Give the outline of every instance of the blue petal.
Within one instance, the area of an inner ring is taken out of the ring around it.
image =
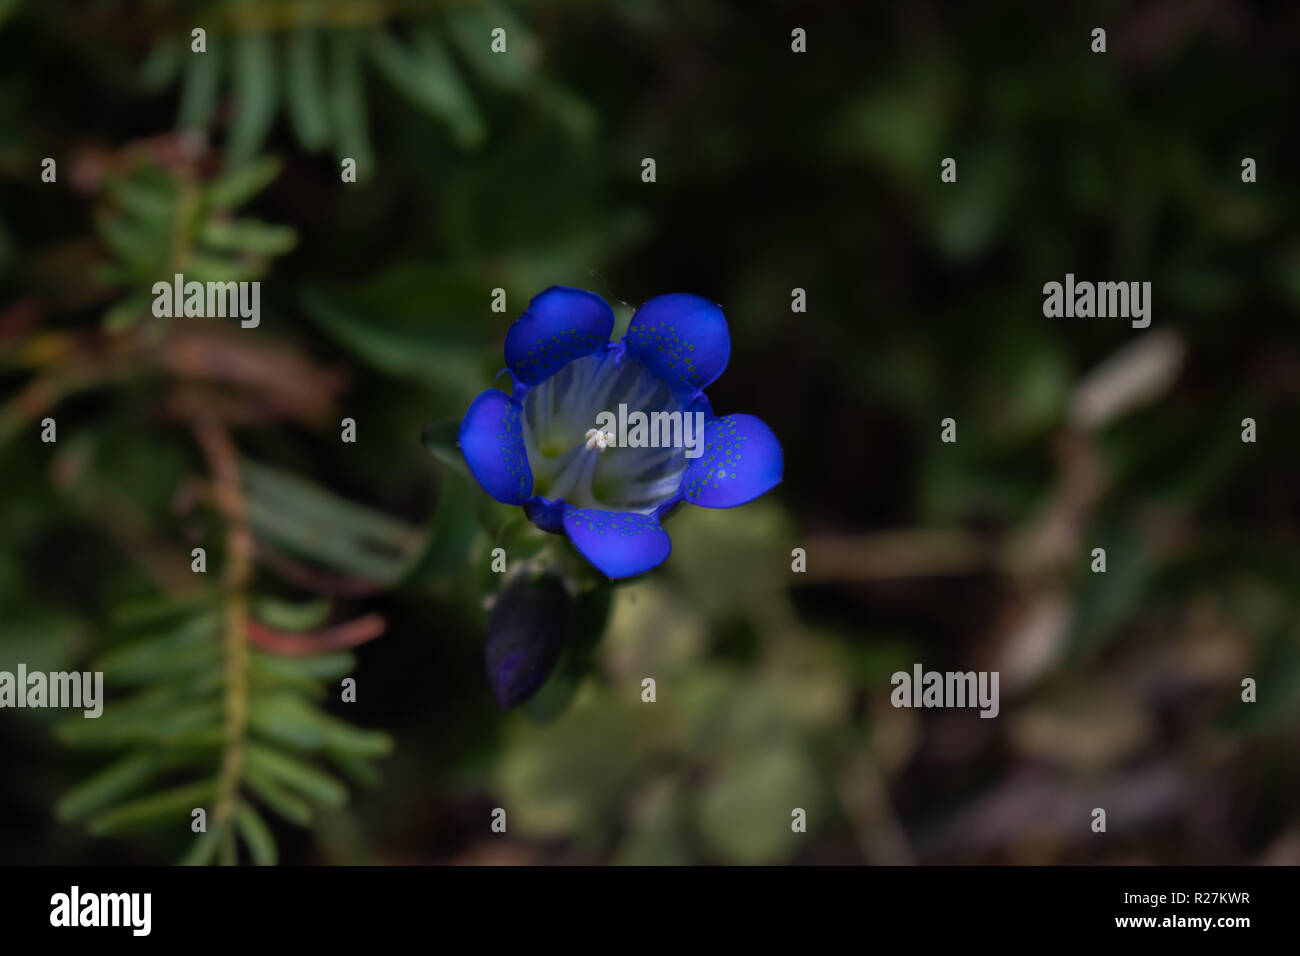
[[[582,555],[599,570],[612,579],[631,577],[654,568],[667,558],[671,549],[670,539],[655,516],[632,513],[623,513],[569,507],[565,510],[564,527],[567,535]]]
[[[718,378],[726,367],[730,353],[729,331],[721,307],[699,296],[678,293],[655,297],[643,304],[633,317],[623,341],[629,355],[639,359],[657,376],[667,382],[679,394],[692,396]]]
[[[689,465],[682,481],[681,493],[685,501],[702,507],[727,508],[744,504],[762,495],[781,482],[783,473],[783,455],[780,443],[770,428],[754,415],[732,414],[709,420],[705,427],[705,446],[703,454]]]
[[[552,534],[564,534],[563,521],[566,505],[562,499],[554,501],[539,495],[535,495],[523,504],[525,516],[538,528]]]
[[[532,385],[546,379],[572,360],[596,351],[608,342],[614,323],[614,313],[601,297],[592,292],[555,285],[534,297],[528,308],[508,331],[505,344],[505,358],[511,370],[520,381]]]
[[[521,504],[531,496],[533,477],[528,461],[520,424],[520,408],[502,391],[493,389],[481,393],[471,405],[462,421],[458,436],[458,442],[471,472],[479,483],[493,498],[508,504]]]

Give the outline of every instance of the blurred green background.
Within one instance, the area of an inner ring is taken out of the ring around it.
[[[1300,863],[1300,492],[1300,240],[1295,166],[1300,10],[1286,3],[909,4],[327,0],[0,3],[0,670],[104,669],[113,696],[103,719],[34,710],[0,712],[0,862],[579,863]],[[572,635],[558,674],[533,703],[502,714],[482,668],[488,610],[501,584],[488,553],[521,529],[420,442],[424,424],[458,418],[501,367],[504,332],[533,295],[553,283],[589,288],[614,302],[621,320],[656,293],[691,291],[723,303],[732,333],[732,365],[709,392],[717,410],[756,413],[783,439],[785,483],[736,511],[685,509],[668,523],[675,550],[662,569],[614,589],[607,620]],[[178,271],[190,279],[261,279],[262,324],[153,317],[149,287]],[[889,675],[913,667],[1001,672],[1001,715],[891,708]],[[1153,282],[1153,323],[1042,317],[1042,287],[1070,271],[1080,279]],[[193,806],[209,808],[208,834],[190,832]],[[340,157],[357,160],[358,183],[341,183]],[[1242,678],[1258,681],[1258,703],[1241,703]],[[940,182],[942,158],[957,159],[957,183]],[[508,833],[490,832],[494,807],[507,809]],[[1095,26],[1107,29],[1107,53],[1089,52]],[[1242,158],[1258,161],[1258,183],[1241,182]],[[193,547],[207,549],[207,573],[191,573]],[[1106,834],[1091,832],[1092,808],[1107,809]],[[790,831],[794,807],[807,810],[808,833]],[[945,417],[957,420],[957,443],[939,442]],[[791,573],[791,549],[806,549],[807,572]],[[657,702],[641,703],[642,678],[657,680]],[[791,52],[792,29],[807,30],[807,53]],[[657,160],[657,182],[641,182],[642,158]],[[356,420],[357,442],[340,442],[342,418]],[[191,52],[192,28],[206,29],[206,53]]]

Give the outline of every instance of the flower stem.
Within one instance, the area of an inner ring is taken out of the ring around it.
[[[239,793],[248,717],[249,675],[248,621],[248,592],[253,570],[253,551],[252,538],[245,519],[245,502],[240,488],[237,452],[224,427],[214,419],[204,418],[195,423],[195,433],[214,478],[214,491],[219,507],[227,521],[227,551],[224,584],[225,716],[225,742],[219,770],[217,793],[213,814],[215,826],[226,827],[231,825]]]

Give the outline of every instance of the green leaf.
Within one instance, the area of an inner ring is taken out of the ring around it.
[[[483,120],[450,56],[429,28],[419,31],[416,53],[405,49],[384,29],[371,32],[368,48],[372,59],[379,70],[392,85],[418,107],[447,124],[457,145],[462,148],[475,148],[484,141],[486,130]]]
[[[288,471],[246,460],[243,464],[242,471],[249,495],[269,505],[296,507],[302,514],[330,523],[337,528],[397,551],[406,551],[418,542],[420,535],[415,529],[381,511],[343,499]]]
[[[116,706],[106,707],[99,719],[73,718],[60,723],[56,730],[58,738],[70,746],[91,747],[111,747],[136,744],[197,746],[214,741],[221,742],[224,708],[220,701],[187,706],[171,710],[163,718],[158,715],[120,715]]]
[[[165,36],[154,43],[137,73],[137,82],[144,91],[151,93],[159,93],[168,87],[179,74],[183,63],[183,57],[187,49],[185,39],[181,37]]]
[[[254,650],[250,656],[250,661],[254,674],[292,681],[313,681],[333,679],[352,672],[355,666],[355,656],[346,652],[298,657],[290,657]]]
[[[595,134],[599,126],[599,115],[595,108],[586,100],[573,91],[559,84],[547,81],[538,84],[538,95],[547,110],[570,136],[581,142],[589,141]]]
[[[255,700],[250,709],[250,727],[269,740],[305,750],[319,750],[328,747],[340,752],[362,756],[381,756],[392,752],[392,741],[386,734],[361,730],[320,710],[312,704],[293,694],[279,694]]]
[[[66,793],[56,805],[56,814],[60,820],[71,821],[80,819],[127,795],[155,778],[174,762],[172,755],[164,751],[137,751],[109,765]]]
[[[246,461],[242,469],[248,497],[248,518],[256,533],[288,549],[340,570],[383,583],[394,583],[401,578],[420,552],[424,542],[421,532],[376,510],[344,500],[293,474]]]
[[[368,180],[374,171],[373,154],[369,136],[367,110],[358,39],[354,33],[338,32],[331,37],[331,51],[330,100],[332,124],[336,131],[336,151],[339,159],[352,158],[356,161],[358,181]]]
[[[291,33],[287,40],[288,55],[287,92],[290,118],[299,141],[307,151],[317,151],[327,146],[330,130],[328,103],[324,95],[325,85],[320,32],[311,26],[300,26]]]
[[[266,272],[265,262],[248,260],[240,260],[201,253],[190,253],[180,265],[187,279],[200,282],[236,282],[256,279]]]
[[[274,120],[278,97],[278,86],[275,68],[273,47],[270,35],[263,32],[245,32],[238,37],[233,54],[235,112],[231,122],[227,147],[228,161],[232,166],[244,165],[261,150]]]
[[[109,213],[102,212],[96,215],[96,230],[110,250],[123,262],[138,274],[157,272],[160,264],[167,260],[170,242],[170,235],[158,228],[151,229],[146,223]]]
[[[114,628],[128,631],[161,628],[180,624],[184,618],[188,618],[201,611],[220,615],[213,607],[214,597],[210,592],[198,592],[180,596],[168,594],[124,601],[113,609],[111,621]]]
[[[332,607],[332,602],[326,598],[303,602],[293,603],[269,596],[259,595],[252,599],[251,606],[254,617],[273,628],[286,631],[306,631],[320,626],[327,618]]]
[[[482,3],[450,11],[447,18],[452,38],[461,53],[485,79],[504,90],[514,92],[523,91],[534,77],[534,56],[532,52],[535,42],[524,26],[507,8],[495,3]],[[492,31],[502,27],[506,32],[506,52],[492,51]]]
[[[206,53],[188,52],[179,110],[177,125],[182,128],[204,128],[208,126],[215,111],[218,97],[221,67],[221,50],[219,42],[214,38],[208,38]]]
[[[193,717],[194,723],[187,729],[186,733],[220,729],[220,721],[215,719],[220,689],[224,684],[225,676],[219,665],[182,679],[166,681],[124,701],[116,702],[105,707],[100,717],[89,721],[81,715],[71,715],[58,722],[55,729],[61,739],[87,746],[102,745],[105,740],[129,739],[142,733],[148,736],[164,732],[173,727],[172,715],[178,713],[190,714],[192,708],[205,707],[215,716],[211,724],[198,723],[203,711]]]
[[[1079,593],[1078,607],[1067,643],[1071,655],[1086,655],[1094,652],[1115,637],[1117,633],[1138,611],[1160,568],[1149,546],[1138,536],[1123,530],[1113,530],[1109,532],[1094,531],[1089,540],[1106,549],[1107,569],[1105,573],[1085,573]]]
[[[221,668],[210,669],[177,678],[165,679],[155,684],[149,684],[145,689],[126,700],[113,703],[106,708],[112,719],[151,717],[169,711],[182,704],[198,703],[208,699],[215,699],[220,688],[224,686],[225,675]]]
[[[406,562],[401,555],[388,551],[376,554],[372,545],[358,540],[327,525],[318,524],[303,512],[285,513],[262,501],[250,500],[247,513],[248,520],[257,536],[296,554],[337,570],[381,584],[394,584],[405,574]]]
[[[265,775],[294,789],[306,796],[330,807],[339,808],[346,802],[347,792],[344,786],[331,776],[298,759],[266,746],[253,743],[248,746],[246,753],[249,769]]]
[[[305,313],[335,339],[384,373],[442,388],[459,401],[467,401],[485,387],[485,374],[479,365],[487,339],[481,286],[471,289],[477,277],[451,275],[446,272],[412,263],[395,268],[367,287],[342,290],[326,286],[305,288],[300,299]]]
[[[211,863],[214,858],[226,831],[224,827],[215,827],[200,834],[183,857],[178,861],[178,865],[187,866],[203,866]]]
[[[136,219],[143,220],[160,231],[166,230],[170,234],[176,212],[177,193],[176,184],[155,166],[142,166],[128,176],[115,178],[106,183],[107,196],[125,213]]]
[[[198,234],[198,239],[211,249],[267,257],[282,255],[295,247],[297,240],[296,231],[290,227],[269,225],[253,219],[243,219],[235,221],[214,220],[205,221]]]
[[[201,808],[216,795],[216,782],[206,781],[172,789],[138,800],[95,817],[88,823],[88,829],[95,835],[108,835],[150,826],[189,816],[193,809]]]
[[[218,865],[225,866],[235,866],[238,862],[238,851],[235,830],[227,827],[222,830],[218,861]]]
[[[98,660],[96,669],[104,671],[109,680],[121,684],[135,684],[154,681],[161,677],[182,674],[208,662],[210,653],[220,651],[213,639],[221,631],[222,619],[220,612],[214,610],[190,617],[162,632],[137,639],[108,652]]]
[[[330,749],[327,754],[333,763],[359,786],[370,789],[377,786],[381,778],[379,771],[364,757],[336,750]]]
[[[86,638],[83,632],[84,626],[77,616],[66,609],[57,609],[52,606],[31,605],[6,607],[3,612],[3,626],[0,630],[0,671],[15,672],[19,662],[25,662],[29,672],[42,671],[62,671],[70,668]],[[6,717],[38,713],[30,711],[8,711]],[[83,719],[78,712],[76,719]]]
[[[300,826],[308,826],[312,820],[313,812],[310,805],[285,789],[269,775],[255,768],[245,766],[243,773],[244,781],[257,797],[270,809],[286,820]]]
[[[237,168],[229,170],[206,186],[204,193],[208,206],[217,209],[231,209],[242,205],[264,189],[279,176],[282,166],[279,159],[267,157]]]
[[[133,296],[116,303],[104,313],[101,322],[102,329],[107,333],[111,334],[130,328],[136,324],[150,312],[151,300],[148,296]]]
[[[256,810],[244,801],[238,801],[235,812],[235,822],[241,836],[248,847],[254,864],[261,866],[275,865],[278,857],[275,841],[268,827]]]

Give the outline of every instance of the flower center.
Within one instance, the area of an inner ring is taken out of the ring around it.
[[[612,433],[607,432],[603,432],[596,428],[591,428],[586,432],[585,439],[585,446],[588,451],[595,450],[599,452],[605,451],[614,439]]]
[[[554,375],[530,389],[523,399],[522,432],[537,494],[585,508],[649,514],[676,493],[687,465],[684,448],[616,447],[612,434],[591,426],[602,412],[612,412],[624,403],[628,411],[683,413],[683,407],[667,384],[649,372],[641,362],[624,355],[618,362],[614,351],[604,351],[572,361]]]

